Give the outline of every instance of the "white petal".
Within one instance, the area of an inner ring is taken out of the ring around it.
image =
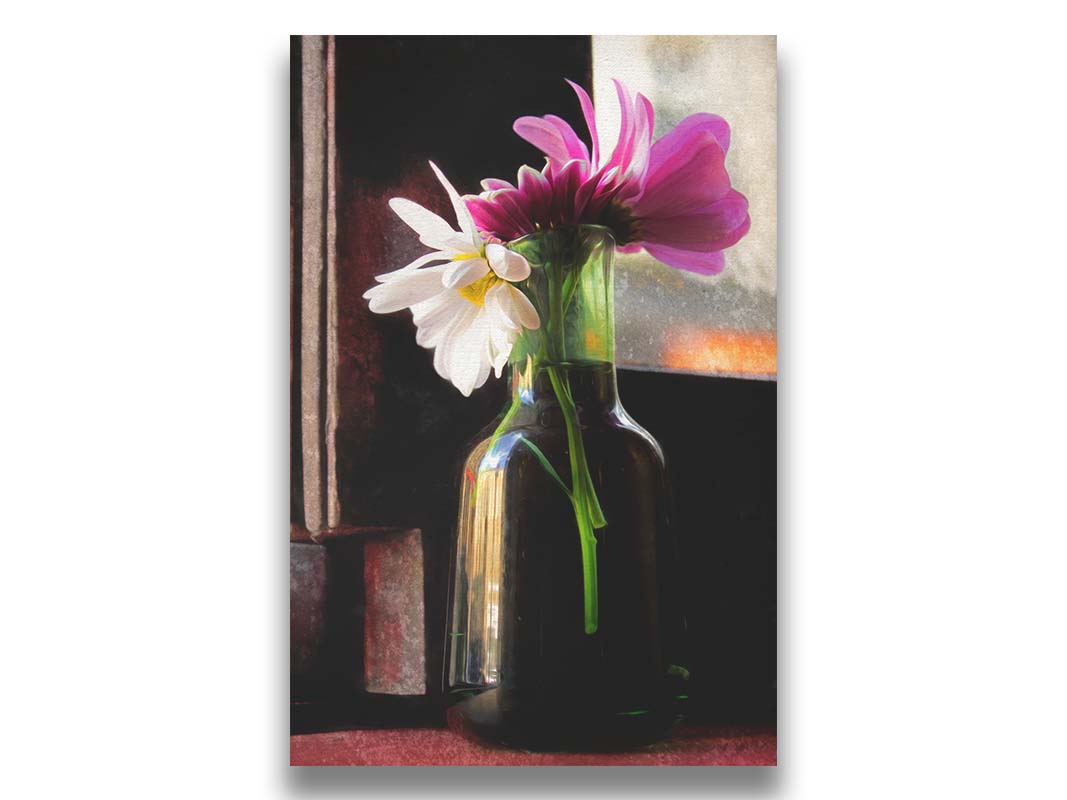
[[[520,330],[517,323],[513,323],[501,307],[501,300],[510,305],[510,298],[506,284],[500,284],[491,289],[486,293],[485,307],[490,326],[490,338],[492,346],[490,356],[498,378],[511,352],[515,340]]]
[[[490,332],[489,336],[494,348],[494,352],[498,352],[502,350],[510,350],[518,331],[491,319],[489,321],[489,328]]]
[[[486,351],[486,340],[490,334],[490,326],[486,315],[478,308],[479,313],[462,333],[457,334],[451,344],[448,369],[452,382],[464,396],[469,396],[478,383],[478,379],[482,372],[483,365],[488,362]]]
[[[439,296],[412,308],[414,321],[417,327],[416,340],[420,346],[430,348],[435,347],[443,340],[454,321],[462,315],[470,304],[454,292],[446,291]]]
[[[497,376],[510,355],[517,332],[511,329],[496,326],[491,328],[491,334],[490,338],[494,355],[492,359],[497,369]]]
[[[457,335],[463,332],[477,314],[478,308],[472,304],[464,303],[465,308],[447,326],[435,349],[434,358],[434,366],[439,375],[446,380],[452,381],[449,369],[451,349]]]
[[[390,208],[410,227],[418,234],[421,242],[426,245],[439,250],[450,249],[457,234],[450,224],[437,215],[418,204],[405,198],[394,198],[389,201]]]
[[[486,307],[486,312],[489,319],[491,333],[491,337],[499,348],[509,347],[515,336],[520,330],[516,327],[512,326],[508,320],[500,313],[496,305],[491,306],[487,298]]]
[[[487,381],[492,365],[492,352],[493,348],[490,341],[486,339],[483,346],[483,354],[479,364],[479,370],[476,377],[473,388],[480,388]]]
[[[519,324],[528,329],[535,330],[540,327],[540,320],[537,311],[525,294],[518,289],[510,285],[506,285],[515,315]],[[509,317],[512,315],[509,310]]]
[[[498,283],[489,289],[485,296],[485,307],[490,316],[490,321],[495,325],[511,330],[519,330],[518,312],[513,310],[513,303],[506,283]]]
[[[508,281],[513,282],[525,280],[530,274],[531,268],[526,259],[520,254],[494,243],[486,246],[486,256],[491,267],[498,276]]]
[[[433,363],[435,370],[443,379],[450,380],[447,369],[447,361],[445,344],[447,338],[443,341],[439,341],[435,347]]]
[[[494,331],[493,342],[494,347],[493,364],[497,377],[500,377],[503,368],[508,362],[515,342],[520,332],[513,329],[504,329],[502,328]]]
[[[501,352],[493,361],[493,369],[497,378],[501,378],[502,371],[508,360],[509,352]]]
[[[447,332],[440,342],[435,351],[434,365],[439,374],[448,381],[452,382],[451,366],[452,358],[452,351],[458,338],[469,326],[476,314],[476,308],[468,304],[471,310],[465,310],[449,327]]]
[[[416,327],[416,343],[420,346],[427,349],[433,349],[438,346],[448,330],[448,325],[451,320],[448,320],[440,322],[436,322]]]
[[[442,282],[444,286],[450,289],[462,288],[480,279],[489,273],[489,267],[484,258],[476,258],[454,261],[445,266],[442,276]]]
[[[509,357],[515,341],[523,327],[539,328],[539,320],[535,310],[522,293],[510,284],[502,283],[491,288],[486,294],[485,307],[491,326],[491,336],[494,352],[491,358],[498,378]]]
[[[376,276],[375,280],[379,282],[386,282],[400,275],[418,268],[428,263],[435,261],[447,261],[451,257],[438,252],[432,252],[419,257],[414,261],[402,268]]]
[[[369,289],[362,297],[369,299],[369,308],[376,313],[390,313],[430,299],[444,290],[440,280],[445,266],[439,266],[410,271],[404,275],[396,276]]]
[[[478,362],[479,366],[472,389],[477,389],[483,386],[491,373],[493,365],[492,354],[492,346],[486,338],[483,347],[481,357]]]
[[[480,238],[469,210],[457,191],[431,160],[429,163],[436,176],[444,187],[452,203],[460,228],[469,238],[476,247],[480,244]]]
[[[461,334],[457,335],[452,345],[449,355],[448,368],[451,382],[465,397],[469,397],[473,390],[479,369],[480,359],[479,348],[471,346],[473,342],[480,341],[475,327],[473,323]]]
[[[481,244],[480,240],[477,244],[472,244],[470,238],[460,232],[452,236],[442,247],[443,252],[450,254],[450,257],[457,255],[479,255]]]
[[[449,308],[457,311],[462,307],[458,305],[463,300],[456,293],[445,290],[436,296],[411,307],[412,316],[416,325],[426,324]]]

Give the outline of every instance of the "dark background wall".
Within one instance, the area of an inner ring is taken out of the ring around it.
[[[426,162],[433,159],[461,192],[474,192],[483,177],[513,178],[519,164],[542,165],[543,157],[510,130],[519,115],[554,113],[577,123],[579,106],[563,77],[591,85],[591,54],[589,37],[338,37],[336,48],[336,124],[339,177],[338,213],[340,418],[336,435],[342,522],[421,527],[426,546],[428,634],[432,675],[440,675],[449,546],[456,512],[459,458],[465,446],[504,405],[504,382],[494,380],[467,400],[434,373],[431,352],[416,346],[409,314],[373,315],[361,296],[378,273],[403,266],[423,251],[416,238],[386,207],[388,197],[404,195],[450,219],[448,203]],[[627,408],[663,445],[672,471],[687,584],[695,715],[744,720],[773,718],[775,669],[776,383],[649,372],[620,372],[620,393]]]

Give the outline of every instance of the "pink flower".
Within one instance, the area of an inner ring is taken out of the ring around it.
[[[523,166],[516,186],[500,180],[483,181],[483,195],[465,198],[478,227],[507,241],[548,226],[601,223],[611,228],[622,251],[631,252],[642,248],[667,265],[705,274],[718,274],[724,267],[723,251],[741,239],[750,227],[747,198],[732,187],[724,162],[730,139],[729,125],[718,115],[702,113],[689,116],[653,144],[654,112],[650,102],[639,92],[634,98],[622,82],[614,81],[621,108],[620,135],[610,155],[599,151],[593,105],[588,95],[579,85],[569,82],[577,94],[592,142],[592,152],[566,121],[552,115],[519,118],[513,126],[518,134],[546,154],[547,164],[541,172]]]
[[[481,182],[484,190],[480,196],[464,196],[478,229],[507,242],[542,228],[589,223],[606,205],[607,196],[600,189],[602,176],[598,173],[589,174],[588,163],[573,158],[560,165],[551,160],[541,172],[525,165],[519,169],[516,185],[498,179],[488,179]]]

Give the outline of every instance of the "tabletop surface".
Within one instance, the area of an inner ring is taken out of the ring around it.
[[[290,738],[290,763],[294,766],[512,766],[620,765],[686,766],[729,765],[772,766],[777,764],[777,742],[775,727],[683,725],[677,727],[668,739],[638,750],[608,753],[536,753],[492,747],[471,741],[449,730],[439,728],[366,729],[295,735]]]

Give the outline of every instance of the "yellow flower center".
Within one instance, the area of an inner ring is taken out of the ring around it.
[[[490,270],[485,276],[472,283],[457,289],[460,295],[469,302],[480,307],[484,307],[485,295],[494,285],[503,281]]]

